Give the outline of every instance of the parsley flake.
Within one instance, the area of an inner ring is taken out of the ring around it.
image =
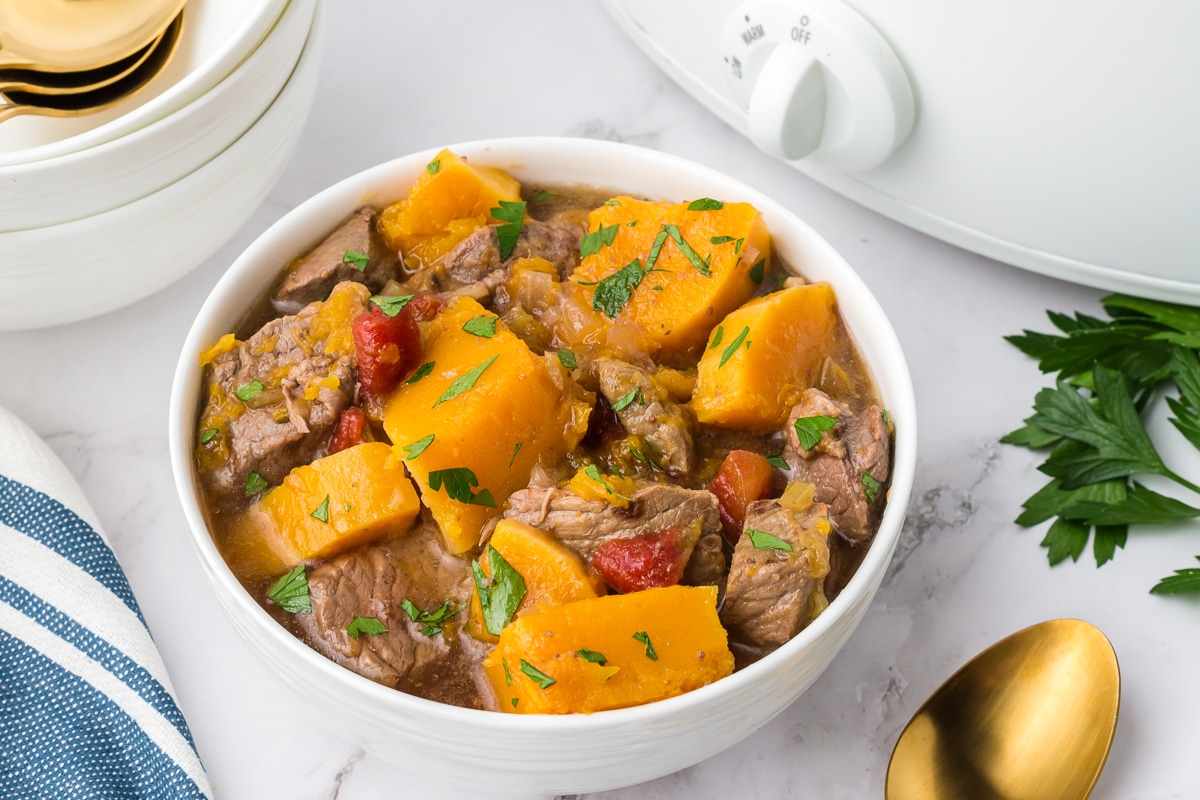
[[[523,578],[493,546],[489,543],[486,553],[490,576],[483,571],[481,564],[474,560],[471,565],[475,584],[486,628],[490,634],[499,636],[502,630],[512,619],[526,594],[526,585]]]
[[[645,274],[640,261],[635,258],[632,262],[600,281],[597,286],[593,299],[593,309],[598,312],[603,312],[610,318],[615,318],[624,308]]]
[[[415,295],[402,295],[390,296],[378,295],[370,297],[370,303],[381,310],[385,314],[390,317],[395,317],[414,299]]]
[[[751,279],[758,283],[761,283],[764,277],[765,263],[765,258],[755,263],[750,270],[749,275]]]
[[[585,648],[576,649],[576,654],[586,661],[592,663],[596,663],[603,667],[607,664],[607,659],[602,653],[589,650]]]
[[[658,657],[647,632],[640,631],[633,634],[632,638],[644,644],[646,657],[653,661],[657,661]]]
[[[496,232],[501,261],[507,261],[516,246],[521,231],[526,209],[526,201],[512,201],[499,200],[499,206],[489,210],[492,217],[505,223],[496,227]]]
[[[410,620],[422,625],[421,633],[426,636],[433,636],[443,631],[443,624],[460,612],[462,607],[457,605],[453,600],[448,599],[438,608],[432,611],[423,611],[409,599],[405,598],[400,606]]]
[[[734,240],[734,237],[728,236],[715,236],[710,239],[710,243],[716,245],[726,243]]]
[[[790,468],[790,466],[782,456],[782,454],[774,454],[766,457],[767,462],[774,467],[785,470]]]
[[[510,456],[509,468],[511,468],[515,462],[515,458],[516,458],[524,443],[519,442],[514,446],[511,458]]]
[[[838,422],[837,418],[824,415],[814,415],[814,416],[798,418],[793,425],[798,438],[801,449],[808,451],[822,440],[822,432],[832,429]]]
[[[684,239],[677,226],[672,224],[663,226],[663,231],[667,233],[675,242],[677,246],[694,268],[704,276],[709,276],[711,273],[707,260],[702,260],[698,255]]]
[[[436,407],[442,403],[447,401],[472,388],[485,370],[498,358],[498,354],[492,356],[482,364],[456,379],[443,393],[432,407]]]
[[[506,659],[502,658],[502,664],[503,670],[505,677],[506,686],[512,686],[512,680],[511,673],[507,664]]]
[[[359,272],[364,272],[370,260],[369,255],[353,250],[346,250],[343,256],[342,263],[348,263],[353,265]]]
[[[546,203],[551,201],[557,196],[552,193],[544,189],[539,189],[533,198],[534,202],[541,203]]]
[[[738,349],[742,344],[749,332],[749,327],[745,326],[737,337],[723,352],[719,362],[718,368],[723,367],[726,363]]]
[[[559,349],[557,352],[558,359],[563,366],[568,369],[576,369],[578,365],[576,357],[572,350],[564,347]]]
[[[375,636],[380,635],[389,631],[377,618],[371,617],[355,617],[346,630],[351,637],[357,639],[363,634]]]
[[[608,206],[612,206],[616,207],[621,205],[620,201],[615,199],[611,199],[604,202],[603,205]]]
[[[218,429],[214,428],[209,428],[202,433],[200,439],[201,444],[206,444],[213,440],[219,433]]]
[[[440,158],[427,164],[426,169],[427,172],[432,175],[437,174],[440,168]]]
[[[612,245],[620,225],[618,223],[608,226],[601,226],[595,231],[589,233],[582,237],[580,244],[581,258],[585,258],[598,252],[604,247]]]
[[[290,571],[279,579],[268,592],[267,597],[283,610],[292,613],[311,613],[312,609],[305,565],[301,564]]]
[[[699,211],[720,210],[724,208],[724,203],[710,198],[701,198],[691,202],[686,209],[692,211]]]
[[[864,493],[869,503],[875,500],[882,486],[880,482],[868,473],[864,472],[861,477],[861,483],[864,487]]]
[[[478,486],[478,478],[471,469],[463,467],[429,471],[427,478],[427,482],[431,490],[436,492],[444,487],[447,495],[452,499],[463,503],[495,507],[495,501],[489,490],[485,489],[476,494],[471,491],[471,487]]]
[[[619,412],[635,402],[640,404],[644,402],[641,396],[641,387],[636,387],[618,399],[612,406],[613,410]]]
[[[511,697],[511,704],[513,708],[517,707],[519,703],[519,698],[515,697]]]
[[[323,523],[328,524],[329,522],[329,514],[330,496],[328,493],[322,502],[310,515],[313,518]]]
[[[594,463],[585,468],[584,472],[587,477],[601,485],[606,490],[608,494],[613,495],[627,501],[632,502],[632,498],[627,497],[614,490],[612,486],[606,481],[600,473],[598,468]]]
[[[714,349],[720,345],[723,337],[723,326],[718,325],[713,339],[708,348],[709,350]]]
[[[406,380],[406,384],[412,384],[417,382],[431,373],[436,363],[431,361],[423,364]]]
[[[401,448],[408,454],[404,460],[410,460],[415,458],[422,454],[425,450],[434,440],[436,434],[429,434],[429,435]]]
[[[669,235],[665,225],[657,235],[653,242],[646,261],[646,272],[652,271],[659,257],[662,249]]]
[[[771,549],[786,552],[793,552],[794,548],[790,543],[764,531],[753,529],[746,529],[745,533],[756,549]]]
[[[520,670],[533,681],[538,684],[539,688],[546,689],[555,684],[556,680],[550,677],[533,666],[524,659],[520,659]]]
[[[269,484],[259,473],[252,471],[247,478],[245,486],[245,496],[249,497],[259,493],[268,488]]]
[[[478,337],[485,338],[490,338],[495,335],[498,318],[490,315],[479,315],[468,320],[462,327],[463,331]]]
[[[236,388],[233,393],[243,401],[248,401],[264,391],[264,385],[256,379],[249,383]]]
[[[740,254],[744,242],[744,238],[737,238],[734,251],[735,255]]]

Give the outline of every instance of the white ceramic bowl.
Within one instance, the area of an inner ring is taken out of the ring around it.
[[[34,328],[85,319],[131,303],[166,286],[208,258],[249,218],[282,174],[300,136],[314,96],[319,73],[321,12],[320,5],[300,60],[276,100],[245,133],[211,161],[163,189],[124,206],[64,224],[0,234],[0,330]]]
[[[260,46],[212,89],[172,114],[102,144],[52,157],[0,167],[0,233],[61,224],[123,206],[161,189],[210,161],[250,128],[276,98],[295,67],[312,25],[316,0],[292,0]],[[46,263],[47,270],[58,266]]]
[[[827,611],[784,647],[738,673],[688,694],[644,706],[585,715],[524,716],[463,709],[418,698],[378,685],[320,656],[278,625],[244,590],[219,555],[204,521],[191,447],[201,393],[200,350],[237,325],[252,301],[266,291],[288,260],[315,244],[351,212],[364,204],[380,205],[404,196],[433,155],[433,151],[415,154],[368,170],[327,189],[290,212],[250,246],[215,287],[187,337],[173,384],[169,437],[177,489],[201,562],[227,615],[242,637],[318,720],[363,749],[418,772],[434,772],[448,780],[486,791],[568,793],[604,790],[649,780],[698,762],[742,740],[784,709],[820,675],[858,625],[881,581],[899,536],[912,484],[916,455],[916,417],[912,385],[901,348],[880,306],[846,262],[810,228],[772,200],[731,178],[675,157],[622,144],[580,139],[526,138],[454,145],[450,148],[475,163],[502,167],[524,182],[574,183],[608,187],[637,195],[678,200],[706,196],[753,203],[764,213],[777,252],[807,277],[833,283],[843,315],[871,368],[896,428],[893,480],[889,502],[876,538],[857,573]]]

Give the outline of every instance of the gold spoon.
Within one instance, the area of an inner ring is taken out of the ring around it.
[[[43,94],[71,94],[98,89],[111,84],[129,75],[148,59],[162,41],[162,34],[146,47],[125,58],[99,68],[72,72],[48,72],[39,70],[0,68],[0,93],[13,91]]]
[[[162,71],[175,53],[183,23],[182,12],[164,32],[160,40],[140,66],[122,78],[100,88],[69,94],[45,94],[23,91],[5,91],[2,95],[10,102],[0,105],[0,121],[23,114],[31,114],[60,117],[81,116],[105,109],[124,101],[141,90]]]
[[[1115,652],[1106,637],[1095,627],[1079,620],[1063,619],[1041,623],[1014,634],[977,655],[934,692],[901,733],[888,767],[885,800],[1087,800],[1106,761],[1115,730],[1119,706],[1120,678]]]
[[[181,11],[185,0],[0,0],[0,67],[57,71],[72,71],[96,68],[129,56],[156,38]]]

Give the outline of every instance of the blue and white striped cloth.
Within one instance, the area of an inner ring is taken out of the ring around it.
[[[153,798],[211,798],[211,792],[187,725],[178,706],[165,669],[125,577],[76,481],[44,442],[10,412],[0,406],[0,798],[72,800],[76,798],[132,799]]]

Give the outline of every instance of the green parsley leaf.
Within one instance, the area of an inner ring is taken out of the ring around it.
[[[749,327],[745,326],[737,337],[723,352],[719,362],[718,368],[723,367],[742,344],[749,332]]]
[[[483,373],[498,357],[497,353],[480,365],[457,379],[448,387],[434,404],[434,408],[472,388]]]
[[[406,384],[412,384],[417,382],[430,374],[434,370],[435,362],[430,361],[423,364],[406,380]]]
[[[249,383],[236,388],[234,394],[243,401],[248,401],[264,391],[264,385],[256,379]]]
[[[726,243],[734,240],[734,237],[728,236],[715,236],[710,238],[710,243],[716,245]]]
[[[490,543],[485,552],[491,575],[487,575],[478,561],[472,561],[472,571],[486,627],[489,633],[498,636],[506,625],[511,621],[526,593],[526,585],[522,577]]]
[[[431,490],[436,492],[444,487],[447,494],[451,499],[464,503],[490,506],[495,508],[495,502],[489,490],[485,489],[477,494],[472,493],[471,487],[478,486],[478,478],[471,469],[463,467],[429,471],[427,481]]]
[[[641,394],[641,387],[639,386],[628,392],[619,398],[612,406],[613,410],[619,412],[635,402],[644,403]]]
[[[555,199],[556,195],[544,189],[539,189],[533,198],[534,202],[541,203],[546,203]]]
[[[764,277],[765,261],[765,257],[754,264],[751,268],[749,274],[752,280],[758,283],[761,283]]]
[[[213,440],[219,433],[218,429],[214,428],[209,428],[202,433],[200,439],[201,444],[206,444]]]
[[[256,471],[251,471],[247,478],[245,486],[245,496],[250,497],[263,491],[269,487],[268,482],[260,475]]]
[[[868,473],[864,472],[861,477],[861,483],[864,487],[864,493],[867,499],[868,503],[874,502],[882,486],[880,482]]]
[[[707,349],[712,350],[719,346],[723,338],[724,331],[722,326],[718,324],[715,334],[711,343],[709,344]]]
[[[771,534],[764,531],[749,528],[744,531],[756,549],[770,549],[787,552],[793,552],[794,548],[790,543]]]
[[[515,444],[511,457],[510,456],[509,468],[511,468],[515,462],[515,458],[516,458],[524,443],[519,442]]]
[[[415,295],[397,295],[393,296],[375,295],[370,298],[370,303],[378,308],[385,314],[390,317],[396,317],[415,297]]]
[[[593,309],[598,312],[603,312],[610,318],[614,318],[622,311],[645,274],[639,259],[635,259],[629,264],[600,281],[597,286],[593,299]]]
[[[474,317],[467,321],[462,327],[463,331],[481,338],[490,338],[495,335],[498,318],[494,316],[485,314]]]
[[[450,599],[445,600],[440,607],[432,611],[423,611],[406,597],[401,604],[402,609],[410,620],[422,625],[421,633],[426,636],[432,636],[442,632],[444,623],[459,613],[463,608]]]
[[[1193,592],[1200,591],[1200,567],[1175,570],[1175,575],[1161,579],[1149,592],[1153,594],[1164,594],[1168,595],[1186,592]],[[1196,557],[1200,561],[1200,556]]]
[[[440,158],[427,164],[426,170],[430,175],[437,174],[440,168]]]
[[[582,237],[580,245],[581,258],[585,258],[598,252],[604,247],[612,245],[620,225],[615,224],[608,226],[601,226],[595,231],[589,233]]]
[[[615,199],[611,199],[604,202],[603,205],[608,206],[612,206],[616,207],[621,205],[620,201]]]
[[[584,471],[586,476],[592,480],[598,483],[610,494],[625,500],[632,502],[632,498],[623,495],[616,491],[601,475],[598,468],[595,464],[590,464]]]
[[[638,220],[635,219],[628,222],[627,225],[629,227],[633,227],[637,225],[638,221]]]
[[[785,470],[790,468],[790,466],[786,460],[782,456],[782,454],[774,454],[766,457],[766,461],[774,467]]]
[[[521,231],[526,210],[526,202],[500,200],[498,207],[490,209],[490,216],[507,224],[497,226],[496,233],[501,262],[507,261],[516,246]]]
[[[436,434],[429,434],[429,435],[401,448],[407,453],[405,460],[410,460],[415,458],[422,454],[425,450],[434,440]]]
[[[581,648],[575,651],[584,660],[591,663],[596,663],[602,666],[607,665],[607,659],[602,653],[582,648]]]
[[[827,431],[836,426],[838,422],[837,418],[824,415],[814,415],[815,416],[797,418],[794,423],[794,428],[798,438],[801,449],[807,451],[818,444],[822,438],[822,432]]]
[[[503,670],[505,677],[506,686],[512,686],[512,680],[511,673],[507,664],[506,659],[502,658],[502,664]]]
[[[577,368],[578,364],[574,352],[570,349],[565,347],[559,349],[557,352],[558,359],[565,368],[573,370]]]
[[[692,211],[699,211],[720,210],[724,208],[724,203],[710,198],[701,198],[691,202],[686,209]]]
[[[312,609],[309,588],[307,581],[307,569],[305,565],[301,564],[291,570],[277,581],[267,593],[268,598],[283,610],[292,613],[311,613]]]
[[[648,272],[653,269],[669,236],[665,226],[657,235],[653,242],[647,257],[645,270]]]
[[[740,254],[744,242],[744,238],[737,238],[734,251],[735,255]]]
[[[470,504],[489,507],[496,508],[497,504],[489,489],[486,488],[475,494],[473,494],[468,502]]]
[[[517,697],[512,697],[511,700],[511,704],[513,708],[519,707],[518,706],[519,702],[519,698]]]
[[[357,639],[363,634],[376,636],[387,632],[388,630],[378,619],[371,617],[355,617],[346,630],[351,637]]]
[[[329,524],[329,512],[330,496],[328,493],[322,502],[310,515],[313,518],[326,524]]]
[[[353,250],[346,250],[343,256],[342,263],[348,263],[353,265],[359,272],[364,272],[370,260],[369,256],[363,253]]]
[[[633,634],[632,638],[640,642],[645,645],[645,656],[651,660],[657,661],[658,657],[647,632],[640,631]]]
[[[704,276],[709,276],[711,273],[707,260],[702,260],[684,239],[677,226],[672,225],[664,225],[663,228],[675,242],[677,246],[694,268]]]
[[[657,286],[652,287],[652,291],[658,291],[660,292],[664,290],[664,287],[660,285],[655,285]]]
[[[538,684],[539,688],[546,689],[554,685],[556,681],[530,664],[527,660],[521,658],[520,663],[520,671]]]
[[[1045,537],[1040,545],[1048,550],[1048,559],[1052,566],[1062,562],[1068,557],[1076,562],[1086,546],[1089,537],[1090,529],[1081,523],[1063,519],[1057,519],[1049,528]]]
[[[582,287],[586,287],[595,286],[599,284],[595,281],[576,281],[576,284]]]

